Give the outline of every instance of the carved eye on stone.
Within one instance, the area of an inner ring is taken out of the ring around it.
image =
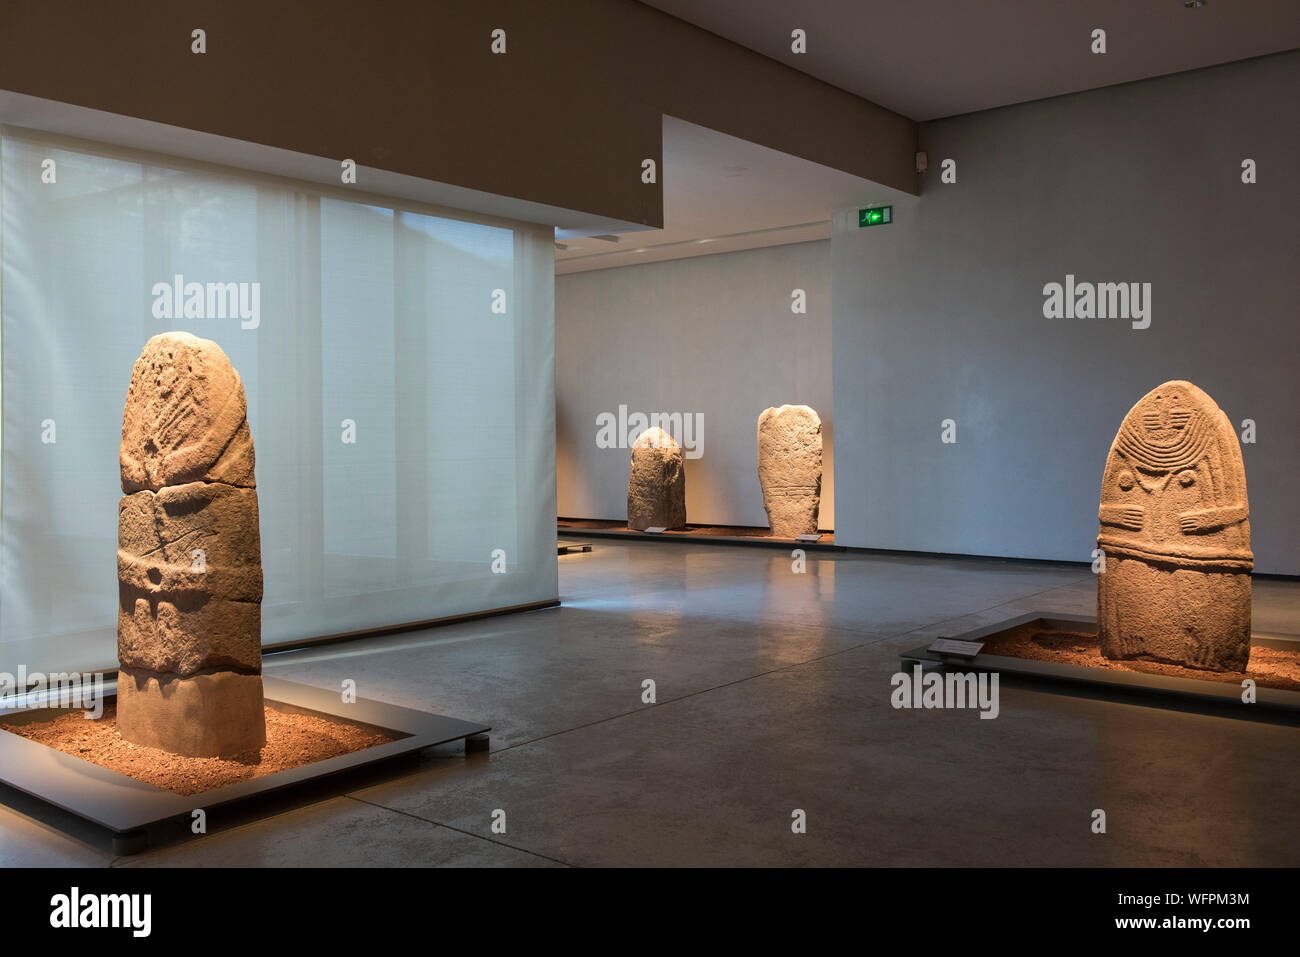
[[[1178,474],[1178,480],[1181,485],[1185,487],[1191,486],[1195,480],[1195,473],[1191,470],[1184,470]]]
[[[1126,491],[1131,489],[1135,483],[1134,475],[1128,470],[1122,470],[1117,477],[1118,483],[1121,489]]]

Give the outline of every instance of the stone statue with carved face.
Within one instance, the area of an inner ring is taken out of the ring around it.
[[[1244,671],[1248,663],[1250,644],[1252,554],[1244,463],[1237,437],[1227,417],[1206,393],[1187,381],[1169,381],[1148,393],[1126,414],[1110,450],[1102,483],[1098,545],[1105,554],[1105,569],[1098,577],[1098,614],[1102,653],[1109,658],[1145,658],[1202,669]]]

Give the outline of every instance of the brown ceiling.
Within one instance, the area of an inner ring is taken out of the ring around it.
[[[1293,49],[1300,47],[1300,0],[1209,0],[1202,8],[1186,9],[1182,0],[800,0],[643,0],[643,2],[913,119],[921,121],[1121,83]],[[1090,51],[1093,29],[1106,30],[1107,52],[1099,56]],[[791,30],[806,30],[807,53],[791,53]]]

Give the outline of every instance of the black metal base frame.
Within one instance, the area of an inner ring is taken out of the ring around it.
[[[618,539],[642,541],[664,541],[706,544],[721,544],[773,548],[788,550],[793,547],[831,552],[848,552],[848,547],[817,541],[801,541],[794,538],[785,539],[761,536],[720,535],[689,533],[678,530],[666,530],[657,533],[615,528],[576,528],[560,524],[557,532],[562,536],[580,536],[585,538]],[[819,533],[823,536],[829,533]]]
[[[114,854],[134,854],[148,847],[148,831],[167,822],[188,818],[199,807],[208,815],[214,809],[412,754],[427,748],[464,739],[467,754],[487,751],[489,726],[360,698],[345,705],[339,693],[263,675],[266,705],[277,711],[315,715],[382,732],[395,739],[387,743],[189,796],[176,794],[7,731],[0,730],[0,782],[106,830],[112,835]],[[30,720],[59,713],[59,709],[0,709],[0,719],[21,714]],[[116,699],[116,686],[104,693],[106,706]]]
[[[1040,625],[1044,630],[1097,631],[1096,618],[1082,616],[1033,613],[949,637],[953,640],[988,643],[992,649],[970,657],[932,652],[927,645],[902,653],[899,658],[905,668],[918,664],[957,671],[995,672],[1027,678],[1066,683],[1090,688],[1152,695],[1155,702],[1194,701],[1226,707],[1239,706],[1244,717],[1250,714],[1246,709],[1300,712],[1300,692],[1256,686],[1254,703],[1248,704],[1242,701],[1243,687],[1237,683],[1100,668],[996,655],[995,638],[1027,624]],[[1291,637],[1252,635],[1252,647],[1266,647],[1300,651],[1300,641]]]

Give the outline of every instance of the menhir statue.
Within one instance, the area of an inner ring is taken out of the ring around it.
[[[802,534],[817,534],[821,493],[823,442],[821,419],[813,409],[804,405],[783,405],[778,408],[766,408],[759,417],[757,431],[758,471],[763,500],[772,536],[780,538],[793,538]]]
[[[1102,653],[1109,658],[1144,658],[1204,669],[1245,671],[1250,653],[1252,557],[1246,482],[1241,449],[1230,421],[1206,393],[1187,381],[1170,381],[1146,394],[1124,418],[1108,456],[1101,490],[1099,547],[1105,554],[1104,571],[1098,576],[1098,615]]]
[[[229,757],[258,751],[266,742],[261,670],[260,609],[263,588],[253,442],[249,430],[245,395],[240,377],[219,345],[183,332],[158,335],[148,341],[134,367],[124,409],[120,458],[123,497],[119,503],[118,730],[126,740],[184,755]]]

